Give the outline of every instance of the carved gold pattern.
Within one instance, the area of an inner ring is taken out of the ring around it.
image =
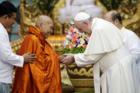
[[[91,68],[88,70],[87,70],[84,68],[79,69],[79,71],[76,67],[75,69],[68,69],[68,73],[71,74],[81,76],[92,77],[93,76],[92,71],[93,73],[93,69]]]

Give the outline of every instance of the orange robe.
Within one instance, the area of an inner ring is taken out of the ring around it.
[[[41,34],[40,30],[36,27],[30,27],[29,30],[29,34],[25,36],[25,38],[23,42],[19,51],[20,56],[21,55],[28,52],[35,53],[37,58],[32,64],[26,64],[22,67],[24,68],[16,68],[15,76],[12,93],[62,93],[61,80],[60,69],[60,65],[57,54],[54,52],[52,48],[45,39],[43,35]]]

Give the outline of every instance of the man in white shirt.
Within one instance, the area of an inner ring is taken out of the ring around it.
[[[140,38],[132,31],[124,27],[123,28],[122,21],[122,17],[121,16],[117,11],[113,10],[108,12],[104,15],[104,19],[105,19],[110,22],[117,26],[121,31],[123,36],[123,40],[125,45],[129,50],[130,52],[136,60],[139,74],[140,72]]]
[[[13,52],[10,45],[8,34],[7,32],[15,22],[16,16],[16,11],[17,11],[14,5],[7,1],[2,1],[4,2],[0,3],[0,93],[10,93],[10,85],[12,82],[12,78],[13,74],[12,76],[13,66],[15,66],[22,67],[25,61],[25,63],[28,63],[34,61],[36,57],[35,56],[35,55],[31,53],[27,53],[22,56],[17,55],[14,53]]]
[[[85,32],[91,35],[87,46],[84,53],[81,53],[73,55],[67,55],[61,58],[61,62],[65,64],[69,64],[74,62],[79,66],[84,66],[90,64],[94,64],[94,81],[95,93],[139,93],[135,82],[137,82],[137,79],[135,78],[137,73],[132,73],[136,71],[135,66],[135,61],[132,57],[128,50],[125,47],[123,43],[123,39],[119,29],[111,23],[102,19],[98,18],[93,18],[93,21],[87,13],[81,12],[77,14],[74,19],[75,26],[79,29],[79,31]]]

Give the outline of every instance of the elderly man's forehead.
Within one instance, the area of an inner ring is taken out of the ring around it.
[[[38,21],[42,21],[43,23],[43,21],[52,22],[52,19],[49,17],[44,15],[40,15],[42,16],[39,16]]]

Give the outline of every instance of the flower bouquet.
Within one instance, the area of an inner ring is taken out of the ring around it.
[[[87,34],[83,33],[81,33],[75,28],[73,27],[75,26],[71,26],[70,28],[66,33],[66,38],[64,42],[64,46],[63,53],[73,53],[71,54],[79,53],[83,53],[85,49],[88,42],[88,38],[89,39]]]
[[[84,93],[93,93],[93,79],[92,68],[94,66],[90,65],[83,67],[77,67],[76,64],[70,64],[72,65],[68,65],[66,69],[67,69],[67,72],[74,87],[76,91],[87,91]],[[87,34],[78,32],[79,31],[75,28],[73,27],[75,26],[71,26],[69,30],[67,31],[66,38],[64,42],[64,49],[62,51],[63,54],[70,54],[83,53],[85,50],[86,46],[88,43],[89,36]],[[92,91],[92,92],[88,92],[91,91]]]

